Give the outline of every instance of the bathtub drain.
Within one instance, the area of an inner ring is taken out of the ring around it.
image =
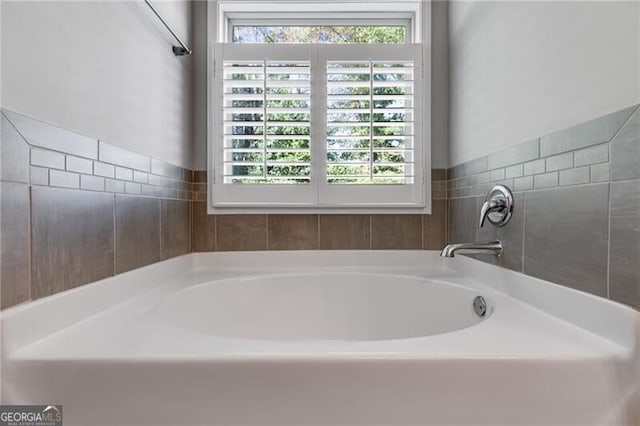
[[[483,317],[486,313],[487,308],[485,299],[481,296],[476,296],[473,301],[473,308],[476,315],[480,317]]]

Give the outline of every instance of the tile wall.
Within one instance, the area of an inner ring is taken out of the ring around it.
[[[191,251],[191,223],[192,171],[123,149],[115,145],[60,128],[10,111],[3,111],[0,120],[1,137],[0,168],[1,250],[0,303],[3,308],[32,299],[36,299]]]
[[[206,172],[189,170],[5,110],[0,118],[2,137],[0,164],[1,224],[1,304],[2,308],[45,296],[192,251],[332,249],[440,249],[448,242],[479,241],[500,238],[506,247],[502,258],[476,256],[486,261],[621,302],[640,308],[640,110],[635,106],[444,170],[433,170],[433,211],[432,215],[308,214],[206,215]],[[496,183],[505,184],[515,190],[515,211],[512,221],[503,228],[487,227],[477,230],[477,212],[486,192]]]
[[[621,302],[640,309],[640,110],[637,105],[482,157],[448,169],[448,242],[485,241],[496,238],[503,241],[505,249],[503,257],[479,256],[474,257],[514,270]],[[486,194],[492,186],[499,183],[506,185],[514,190],[515,208],[511,222],[501,229],[486,224],[484,229],[477,229],[478,212]]]
[[[410,214],[387,214],[383,215],[359,214],[328,214],[206,215],[206,171],[194,171],[193,233],[192,238],[194,251],[283,250],[310,249],[416,249],[434,250],[443,248],[446,238],[446,171],[437,169],[432,172],[432,215]]]
[[[446,242],[446,171],[437,169],[433,174],[434,215],[230,215],[214,216],[206,214],[206,172],[187,170],[153,158],[4,109],[0,117],[2,136],[0,185],[2,222],[0,303],[2,308],[49,295],[192,251],[336,249],[440,249]]]

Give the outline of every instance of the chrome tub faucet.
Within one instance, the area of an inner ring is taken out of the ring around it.
[[[501,185],[496,185],[489,192],[480,210],[478,228],[482,228],[487,220],[492,224],[496,226],[501,227],[507,224],[511,217],[513,212],[513,195],[508,187]],[[503,246],[501,242],[497,240],[486,243],[467,243],[449,244],[441,251],[441,256],[449,258],[454,257],[456,252],[460,252],[470,254],[492,254],[500,257],[503,251]]]
[[[500,241],[496,240],[488,243],[467,243],[449,244],[442,250],[441,255],[443,257],[450,258],[454,257],[456,252],[460,252],[466,254],[493,254],[499,257],[503,251],[503,247]]]

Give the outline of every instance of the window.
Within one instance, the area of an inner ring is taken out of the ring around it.
[[[426,43],[419,43],[420,2],[326,3],[298,2],[279,3],[264,1],[254,3],[218,1],[218,43],[214,44],[210,104],[210,211],[245,209],[314,210],[402,209],[415,211],[429,208],[428,141],[425,123],[426,88],[423,82],[423,53]],[[336,6],[347,11],[334,11]]]

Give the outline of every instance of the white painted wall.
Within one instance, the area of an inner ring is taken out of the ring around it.
[[[1,42],[2,107],[29,115],[107,141],[111,143],[185,167],[192,167],[192,116],[191,57],[176,58],[170,50],[174,42],[167,31],[142,1],[2,1]],[[157,8],[186,42],[191,40],[191,3],[183,0],[171,1],[155,0]]]
[[[609,113],[640,101],[640,3],[636,1],[617,2],[567,1],[454,1],[449,6],[450,131],[449,166],[455,165],[553,131]]]
[[[431,38],[431,121],[432,168],[447,168],[448,160],[449,122],[448,83],[449,78],[448,55],[448,2],[440,0],[432,1]]]
[[[193,82],[194,90],[193,100],[194,104],[194,131],[193,162],[194,170],[207,170],[207,164],[207,62],[208,58],[207,53],[207,2],[203,1],[199,1],[193,3],[193,38],[194,60],[194,78]]]

